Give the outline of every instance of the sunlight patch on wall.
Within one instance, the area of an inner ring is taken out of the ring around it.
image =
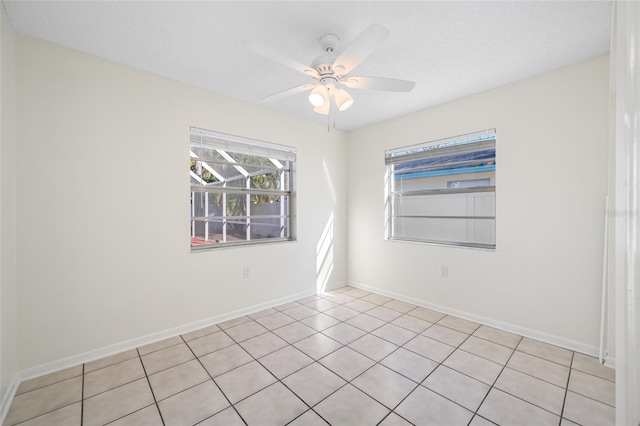
[[[336,192],[330,175],[326,161],[327,160],[323,160],[323,168],[326,178],[334,203],[337,201]]]
[[[317,292],[322,293],[324,292],[334,267],[333,250],[334,216],[332,211],[329,217],[317,245],[317,263],[316,267],[317,285]]]

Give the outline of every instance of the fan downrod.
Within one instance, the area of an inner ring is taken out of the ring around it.
[[[330,33],[322,35],[319,39],[319,43],[322,49],[326,52],[333,52],[337,50],[339,44],[340,38],[336,34]]]

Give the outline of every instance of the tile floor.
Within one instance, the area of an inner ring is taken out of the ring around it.
[[[21,383],[4,425],[88,426],[101,425],[233,426],[238,425],[455,425],[614,425],[615,373],[588,356],[352,287],[343,287],[325,294],[313,296]]]

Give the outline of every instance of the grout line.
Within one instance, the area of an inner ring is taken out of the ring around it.
[[[83,425],[84,417],[84,395],[85,375],[85,365],[83,362],[82,367],[82,379],[81,402],[80,424],[81,426]]]
[[[136,355],[135,355],[130,358],[125,359],[115,362],[111,364],[105,365],[101,367],[93,369],[94,370],[88,371],[86,369],[86,363],[83,364],[83,368],[84,374],[91,374],[98,371],[102,370],[106,368],[112,367],[119,364],[136,359],[138,356],[137,352]]]
[[[247,425],[247,423],[237,410],[234,404],[233,405],[227,396],[220,387],[213,377],[202,363],[199,357],[196,356],[196,355],[181,335],[180,334],[180,338],[184,341],[182,342],[187,346],[194,356],[195,358],[210,378],[214,384],[227,401],[230,407],[232,407],[235,412],[245,425]],[[200,421],[203,421],[214,416],[228,408],[229,407],[225,407],[224,409],[217,412],[212,415]],[[226,333],[229,338],[234,339]],[[243,349],[240,345],[238,345]]]
[[[377,317],[372,317],[383,322],[384,324],[370,331],[363,330],[366,334],[353,341],[359,340],[368,334],[379,338],[392,344],[397,347],[393,351],[386,355],[380,360],[378,361],[352,348],[350,349],[363,356],[371,360],[375,363],[363,371],[355,377],[346,383],[350,384],[358,390],[366,395],[372,399],[385,408],[389,408],[386,405],[379,401],[374,397],[351,383],[360,377],[368,371],[375,367],[376,365],[380,365],[381,367],[386,368],[402,377],[407,379],[415,385],[409,393],[403,398],[380,420],[379,424],[392,413],[396,414],[398,416],[404,420],[412,424],[412,423],[403,417],[395,411],[417,388],[419,388],[426,378],[439,367],[435,368],[419,383],[412,379],[380,363],[385,359],[390,356],[401,348],[413,353],[423,358],[433,361],[427,357],[421,354],[419,354],[404,347],[407,343],[422,335],[421,333],[416,333],[412,330],[408,330],[415,334],[414,336],[402,345],[398,345],[394,342],[391,342],[383,338],[372,333],[377,330],[389,324],[394,325],[393,322],[394,321],[402,316],[407,315],[407,313],[404,313],[398,317],[394,318],[389,321],[387,321]],[[425,331],[434,325],[434,323],[430,323],[430,324],[423,332]],[[459,405],[458,403],[447,398],[443,396],[444,398],[449,400]],[[360,312],[360,314],[365,314],[365,312]],[[344,345],[344,347],[348,347],[348,345]],[[439,363],[438,366],[442,364],[443,363]],[[381,304],[377,306],[382,306]],[[327,398],[330,396],[328,394]],[[456,350],[455,350],[450,353],[452,353]],[[372,310],[376,308],[372,308]]]
[[[106,393],[111,391],[128,385],[140,380],[144,379],[144,377],[140,377],[136,379],[132,379],[129,381],[110,388],[97,393],[86,398],[84,399],[90,399],[95,397]]]
[[[513,397],[537,408],[547,412],[555,416],[559,416],[562,420],[562,416],[543,407],[510,392],[508,392],[499,388],[495,388],[497,390]],[[562,387],[546,381],[535,376],[529,375],[529,376],[560,388],[562,389]],[[502,372],[507,368],[511,368],[513,367],[508,367],[505,363],[504,367],[494,382],[494,386]],[[528,375],[527,373],[524,373],[514,369],[520,373]],[[565,387],[565,398],[567,389]],[[492,384],[491,388],[493,389],[494,387]]]
[[[394,411],[396,409],[392,410],[383,417],[376,425],[376,426],[380,426],[387,418],[393,414],[394,414],[402,419],[408,423],[413,426],[415,426],[416,425],[403,417],[398,413]],[[413,391],[413,390],[409,393],[411,394]],[[405,400],[403,399],[404,400],[399,403],[401,403]]]
[[[163,426],[165,425],[161,410],[160,409],[155,394],[151,385],[149,377],[146,371],[146,368],[143,363],[142,358],[138,349],[136,349],[140,362],[141,366],[142,364],[143,371],[147,380],[148,385],[153,397],[156,408],[157,409],[161,419]]]
[[[616,381],[614,380],[610,380],[602,377],[596,374],[591,373],[580,369],[575,367],[571,367],[571,369],[583,374],[588,375],[601,380],[611,383],[615,385]],[[605,367],[608,368],[610,367]]]
[[[331,392],[319,401],[314,404],[314,408],[320,404],[324,401],[343,388],[348,385],[352,386],[359,391],[366,395],[386,409],[388,407],[379,401],[356,386],[353,385],[352,382],[372,368],[380,362],[371,358],[366,355],[354,350],[355,349],[349,348],[349,349],[353,350],[357,353],[367,358],[371,359],[374,363],[351,380],[347,380],[320,362],[320,360],[325,358],[330,355],[345,347],[348,347],[348,344],[344,344],[338,341],[330,336],[321,332],[341,324],[349,325],[356,328],[358,328],[345,322],[351,319],[364,313],[356,310],[357,314],[344,320],[337,318],[333,317],[329,314],[325,314],[338,321],[340,321],[332,326],[328,327],[321,331],[316,331],[315,335],[316,334],[321,334],[326,337],[339,343],[341,346],[335,350],[328,353],[324,355],[320,358],[316,360],[317,359],[311,358],[314,362],[304,367],[305,368],[314,363],[316,363],[323,368],[327,369],[327,370],[341,379],[345,381],[345,383],[337,388],[332,392]],[[365,334],[356,339],[349,343],[350,344],[371,333],[364,330],[362,330]],[[320,415],[317,411],[310,407],[310,409],[326,422],[330,423]],[[302,399],[296,393],[283,383],[284,386],[300,399]],[[397,347],[391,353],[386,355],[383,359],[400,348],[401,347],[395,344],[393,345]],[[384,322],[384,324],[377,328],[373,330],[374,331],[383,326],[391,322],[378,319]],[[288,375],[287,377],[291,376],[291,375],[296,373],[295,372]],[[308,406],[309,406],[304,400],[303,402]],[[312,336],[308,336],[302,340]],[[296,321],[301,322],[301,319]],[[393,411],[393,409],[386,415]],[[295,347],[292,343],[290,346],[294,346]],[[344,305],[338,305],[343,307]],[[379,337],[374,335],[372,336]],[[330,310],[335,308],[331,308]],[[297,371],[303,370],[302,369]]]
[[[254,357],[247,349],[243,347],[237,342],[235,343],[243,350],[256,362],[264,369],[276,379],[276,382],[272,383],[265,387],[255,392],[236,402],[236,404],[262,391],[267,388],[279,383],[283,386],[288,390],[306,406],[307,406],[308,410],[303,411],[300,415],[295,418],[297,418],[301,416],[308,411],[313,408],[308,404],[296,393],[291,389],[280,379],[272,372],[266,367],[264,365],[259,359]],[[279,348],[259,358],[262,358],[287,347],[290,346],[297,350],[300,350],[291,343],[284,341],[288,344],[281,348]],[[291,373],[285,377],[285,378],[290,376],[314,363],[319,362],[305,353],[305,355],[309,357],[313,362],[302,367],[294,372]],[[315,333],[311,335],[299,340],[300,341],[319,333],[314,329]],[[314,411],[316,414],[326,421],[320,414]],[[272,333],[275,337],[280,337],[271,331],[268,332]],[[300,322],[298,319],[293,322]],[[232,404],[232,405],[237,412],[234,404]],[[233,337],[229,336],[234,341]],[[223,394],[225,393],[220,389]],[[293,418],[289,423],[294,420]],[[238,415],[240,415],[239,413],[238,411]],[[300,352],[304,353],[303,351]],[[327,367],[322,366],[325,368]],[[247,364],[242,364],[245,365]],[[229,370],[232,371],[234,370]],[[227,373],[222,373],[225,374]],[[212,379],[213,381],[213,376]]]
[[[308,327],[314,330],[314,334],[305,337],[293,343],[287,342],[287,346],[282,347],[275,350],[268,354],[263,355],[267,356],[270,354],[278,351],[290,346],[304,354],[312,360],[312,362],[289,374],[282,379],[285,379],[307,367],[314,364],[314,363],[318,363],[321,367],[325,368],[342,379],[342,377],[338,375],[334,372],[326,367],[317,360],[296,347],[295,344],[296,343],[311,337],[318,334],[322,334],[323,336],[335,341],[341,345],[341,347],[328,353],[320,358],[321,359],[332,354],[340,349],[345,346],[347,346],[339,342],[329,336],[325,335],[319,331],[316,330],[311,327]],[[270,373],[275,379],[279,382],[306,405],[309,409],[313,411],[324,420],[327,421],[310,406],[299,396],[292,390],[280,379],[273,374],[268,368],[264,366],[260,360],[256,358],[237,342],[235,343],[242,348],[252,359],[258,363]],[[266,387],[257,391],[250,395],[235,403],[236,404],[265,389],[275,384],[274,382]],[[347,383],[337,389],[315,404],[314,406],[316,406],[331,395],[336,392],[347,384]],[[337,319],[338,318],[330,317],[339,321],[339,323],[344,322]],[[294,322],[300,322],[303,320],[295,320]],[[310,410],[305,410],[301,415],[305,413]],[[273,334],[277,336],[274,332]],[[233,371],[235,369],[229,371]],[[327,327],[330,328],[332,327]],[[273,331],[268,331],[271,332]],[[242,364],[245,365],[247,364]],[[225,374],[227,373],[222,373]]]
[[[141,360],[143,356],[145,356],[159,352],[163,350],[169,349],[176,346],[180,345],[182,342],[178,342],[178,343],[173,344],[142,354],[140,354],[139,348],[134,349],[138,352],[137,353]],[[127,361],[129,360],[124,360],[117,363],[111,364],[113,365],[118,364],[118,363]],[[178,336],[174,336],[177,337],[181,337],[180,335]],[[170,340],[171,338],[167,339],[164,340]],[[134,357],[130,359],[134,359],[136,357]],[[98,369],[97,369],[93,371],[96,371],[100,369]],[[101,369],[107,367],[102,367]],[[158,343],[160,342],[156,342],[154,343]]]
[[[475,335],[475,331],[469,335],[472,336],[476,338],[477,339],[482,340],[486,342],[492,343],[512,350],[516,350],[517,346],[516,344],[516,347],[512,347],[501,343],[496,342],[480,336]],[[521,338],[517,341],[519,342],[521,341],[523,336],[515,335],[513,336],[517,336]]]
[[[318,416],[324,421],[328,424],[329,424],[325,419],[312,408],[308,408],[310,409],[306,410],[297,416],[286,423],[285,426],[287,426],[289,425],[304,415],[310,411],[314,413]]]
[[[468,408],[461,405],[460,403],[425,386],[424,383],[438,368],[442,366],[450,369],[458,373],[484,384],[477,379],[466,374],[458,371],[443,364],[445,361],[458,350],[463,350],[459,347],[471,337],[471,334],[463,333],[468,335],[466,338],[456,346],[449,345],[448,343],[442,342],[436,339],[431,339],[443,344],[445,344],[454,348],[455,349],[441,361],[437,365],[419,384],[418,387],[421,386],[430,391],[435,393],[445,399],[461,407],[466,410],[472,412]],[[423,355],[413,351],[403,346],[404,349],[431,361],[437,362]],[[401,403],[412,393],[416,390],[414,389],[410,394],[405,397]],[[427,328],[427,330],[436,324],[437,323],[432,323],[432,325]],[[475,415],[475,413],[473,414],[470,420],[471,421]],[[421,334],[419,336],[428,337]]]
[[[276,380],[277,381],[273,383],[268,386],[257,391],[252,394],[247,396],[241,400],[235,403],[238,403],[243,400],[244,400],[269,387],[274,385],[274,384],[279,382],[280,383],[295,396],[304,404],[310,409],[306,410],[298,416],[295,418],[299,417],[305,413],[310,410],[312,411],[325,421],[327,420],[325,419],[310,406],[299,396],[292,390],[281,380],[277,377],[257,359],[243,347],[231,336],[228,336],[241,348],[256,362],[272,375]],[[315,363],[318,363],[321,367],[325,368],[333,374],[335,374],[335,373],[323,365],[317,360],[315,358],[311,357],[303,351],[300,351],[303,353],[307,356],[313,361],[309,364],[303,367],[302,367],[295,372],[293,372],[286,376],[285,378],[290,376],[303,369]],[[326,337],[332,339],[330,340],[335,340],[328,336],[323,334],[319,331],[313,328],[314,327],[308,327],[314,330],[314,334],[311,335],[299,340],[300,341],[304,340],[313,336],[317,334],[321,334]],[[347,384],[346,382],[343,386],[341,386],[333,392],[321,400],[317,402],[314,406],[316,406],[331,395],[336,392]],[[285,347],[290,346],[297,350],[300,350],[291,343],[287,342],[287,346],[285,346],[281,348],[275,349],[277,350],[270,352],[272,353],[285,348]],[[340,349],[340,348],[346,346],[341,343],[337,342],[341,345],[339,348],[323,356],[327,356],[331,354]],[[283,327],[287,325],[289,325],[295,322],[298,322],[306,326],[305,324],[301,322],[303,320],[298,320],[294,318],[294,322],[284,325]],[[273,333],[273,330],[268,330],[269,333],[271,333],[278,337],[275,333]],[[231,404],[234,408],[235,410],[235,405]],[[257,322],[256,320],[250,319],[253,321]],[[318,313],[324,313],[319,311],[318,311]],[[294,422],[295,419],[290,420]],[[317,315],[317,314],[314,314],[310,316]],[[269,355],[270,354],[265,354],[265,356]],[[311,309],[314,309],[308,306],[307,306]],[[339,375],[335,375],[337,376],[341,378]],[[302,306],[306,306],[306,305],[300,305]],[[343,321],[338,320],[338,321],[343,322]],[[223,391],[220,388],[221,392]],[[329,308],[332,309],[334,308]],[[298,342],[293,342],[296,343]],[[245,365],[247,364],[242,364]],[[225,397],[226,399],[226,394]]]
[[[513,349],[509,357],[496,377],[492,385],[490,385],[489,389],[480,403],[474,412],[474,414],[470,420],[469,424],[472,422],[474,417],[478,415],[478,412],[486,400],[489,394],[494,387],[497,381],[503,372],[509,362],[515,353],[515,349]],[[516,346],[517,347],[523,339],[522,335]]]
[[[530,377],[543,382],[550,385],[557,387],[561,389],[567,389],[562,387],[562,386],[539,377],[524,371],[522,371],[514,366],[507,367],[519,373]],[[569,367],[565,366],[562,367],[568,368],[570,373],[571,369]],[[515,352],[519,352],[521,351],[517,351]]]
[[[561,417],[558,413],[555,413],[546,408],[540,406],[517,395],[515,395],[510,392],[508,392],[499,388],[494,388],[501,392],[508,395],[520,400],[521,401],[526,403],[555,416],[558,417],[559,415],[561,420],[562,419],[562,415]]]
[[[180,362],[169,367],[165,368],[163,368],[150,374],[151,375],[155,375],[166,371],[175,367],[177,367],[185,364],[191,361],[193,361],[193,359],[188,359],[188,360]],[[223,349],[225,348],[220,348]]]
[[[20,396],[49,387],[56,385],[69,380],[75,379],[82,376],[82,373],[77,375],[58,380],[54,382],[43,385],[32,389],[27,391],[22,392],[19,394],[14,395],[16,396]],[[44,376],[39,376],[35,378],[33,379],[36,379]],[[79,366],[83,364],[79,364],[78,366]]]
[[[523,354],[545,361],[567,368],[571,368],[571,361],[569,366],[549,359],[543,357],[539,355],[527,352],[516,348],[517,351]],[[561,348],[568,351],[572,353],[572,359],[573,361],[573,356],[574,352],[567,349]]]
[[[467,338],[460,343],[453,352],[446,357],[430,374],[421,382],[421,386],[426,387],[423,383],[436,369],[442,365],[445,367],[450,368],[456,372],[486,385],[486,383],[482,382],[474,377],[467,374],[459,371],[454,368],[444,365],[444,362],[455,352],[459,350],[470,354],[502,366],[500,373],[496,377],[492,385],[489,385],[489,389],[485,395],[482,401],[478,406],[474,413],[473,417],[471,418],[470,423],[476,415],[484,418],[477,413],[480,408],[491,390],[504,370],[506,369],[511,357],[515,354],[516,350],[513,348],[509,348],[512,352],[505,364],[501,364],[497,362],[476,354],[464,350],[460,348],[468,338],[473,335],[467,335]],[[526,403],[557,416],[558,414],[552,412],[547,409],[540,406],[524,399],[518,396],[505,391],[499,389],[500,391],[505,393]],[[433,392],[463,408],[470,411],[467,407],[462,406],[461,404],[456,401],[449,398],[431,389],[427,388]],[[534,378],[545,382],[560,388],[562,387],[541,379],[537,377],[515,370]],[[424,356],[407,348],[403,348],[425,358],[430,359],[430,358]],[[522,341],[523,337],[524,336],[520,336],[520,341],[519,339],[518,344]],[[495,423],[491,421],[487,419],[490,423]]]
[[[569,373],[567,379],[563,401],[560,415],[559,426],[561,426],[563,417],[566,403],[566,399],[569,391],[569,385],[571,377],[572,368],[575,355],[575,352],[572,352],[572,355],[570,364],[569,369]]]
[[[82,401],[75,401],[65,405],[55,408],[37,415],[33,417],[27,418],[22,420],[18,423],[7,424],[5,419],[5,423],[2,423],[2,426],[21,426],[27,423],[27,422],[31,422],[35,421],[40,418],[55,412],[62,409],[69,407],[76,404]]]
[[[516,351],[513,349],[511,349],[511,354],[505,363],[505,364],[503,364],[499,362],[494,360],[470,351],[463,348],[457,348],[457,349],[466,353],[483,359],[484,360],[489,361],[493,363],[498,365],[505,366],[507,361],[508,362]]]
[[[591,396],[585,395],[576,391],[577,390],[571,390],[571,392],[586,399],[588,399],[602,405],[608,406],[609,407],[615,409],[615,405],[612,405],[608,403],[602,401]]]
[[[420,386],[420,384],[411,379],[380,363],[383,360],[400,349],[404,345],[398,345],[372,333],[388,324],[392,324],[392,321],[400,317],[393,318],[390,322],[370,315],[367,316],[383,322],[383,324],[369,331],[363,330],[355,326],[348,323],[349,320],[363,314],[369,311],[362,312],[355,310],[359,313],[345,320],[341,320],[334,317],[339,323],[327,328],[328,329],[339,325],[340,323],[352,326],[364,332],[365,334],[352,341],[347,344],[343,344],[339,342],[342,346],[321,358],[322,359],[332,354],[345,347],[355,352],[360,355],[373,361],[373,364],[361,372],[350,380],[347,380],[320,362],[320,360],[316,360],[316,362],[346,382],[335,390],[316,403],[314,407],[318,405],[341,389],[348,385],[352,386],[357,390],[361,392],[386,409],[390,411],[379,421],[381,422],[393,412],[394,413],[405,420],[404,418],[394,411],[414,390]],[[376,365],[380,365],[384,368],[386,368],[415,384],[413,388],[400,402],[390,409],[384,404],[371,395],[353,384],[354,381],[376,366]],[[393,351],[386,355],[379,361],[372,358],[348,346],[352,343],[366,336],[367,335],[371,335],[380,339],[388,342],[396,347]],[[418,335],[416,332],[416,336],[412,337],[409,341],[414,339]],[[327,337],[331,338],[332,337],[320,332]],[[368,311],[375,309],[374,307]]]
[[[219,332],[222,331],[219,327],[216,330],[200,335],[196,337],[192,337],[188,339],[187,340],[184,336],[186,335],[180,335],[184,342],[190,342],[201,339],[211,336],[211,335]],[[191,332],[189,333],[184,333],[186,334],[190,334]],[[199,330],[195,330],[193,331],[197,331]]]
[[[349,325],[358,329],[364,332],[365,334],[352,341],[347,344],[342,344],[342,347],[337,350],[347,347],[352,350],[358,354],[367,358],[375,363],[367,368],[350,380],[346,380],[341,376],[319,362],[319,360],[315,361],[321,365],[326,368],[334,374],[346,381],[346,383],[328,395],[320,401],[314,406],[318,405],[335,393],[346,386],[349,385],[353,386],[355,389],[361,392],[386,409],[389,408],[384,404],[363,390],[356,386],[351,383],[376,366],[379,365],[408,380],[415,385],[411,391],[399,402],[393,408],[389,409],[389,412],[377,423],[379,424],[384,421],[387,417],[393,413],[409,423],[413,424],[403,417],[394,411],[400,404],[420,386],[420,384],[388,367],[385,366],[380,362],[403,347],[403,345],[398,345],[372,333],[377,330],[389,324],[395,325],[416,334],[417,335],[413,337],[408,341],[412,340],[420,334],[413,331],[397,325],[391,322],[407,314],[399,311],[394,310],[395,312],[399,312],[401,315],[388,321],[371,315],[366,315],[372,318],[383,322],[383,324],[369,331],[360,328],[347,322],[347,321],[360,315],[364,315],[368,312],[377,308],[378,307],[383,306],[383,304],[376,304],[377,306],[371,309],[365,311],[361,311],[354,309],[358,314],[345,320],[338,320],[342,323]],[[365,337],[367,335],[371,335],[392,344],[397,347],[393,351],[386,355],[379,361],[371,358],[367,355],[360,352],[348,346],[352,343],[360,339]],[[366,297],[374,293],[370,293],[368,294],[356,299],[361,301],[363,297]],[[338,350],[331,352],[331,354],[337,351]],[[325,357],[330,355],[328,353]],[[388,303],[389,301],[383,302]],[[394,309],[390,308],[386,308],[389,309]],[[333,326],[337,326],[337,324]],[[341,305],[344,306],[345,304]]]
[[[135,411],[125,414],[118,418],[111,420],[107,423],[106,422],[105,426],[111,425],[111,424],[122,420],[127,418],[128,417],[146,409],[155,405],[155,403],[154,403],[147,405],[135,410]],[[137,379],[139,380],[143,379],[141,378],[142,379]]]
[[[101,391],[95,394],[88,397],[87,399],[100,395],[130,384],[136,381],[143,379],[145,377],[140,377],[138,378],[130,379],[130,381],[125,382],[118,385]],[[115,363],[106,367],[91,371],[86,374],[91,374],[102,369],[112,367],[125,362],[129,362],[134,360],[139,359],[143,369],[143,373],[147,376],[146,368],[145,368],[140,355],[138,353],[138,358],[131,358],[121,362]],[[157,371],[150,374],[150,375],[154,375],[190,362],[193,359],[188,359],[190,360],[183,361],[171,366]],[[178,346],[174,345],[170,347]],[[83,379],[84,382],[84,376]]]

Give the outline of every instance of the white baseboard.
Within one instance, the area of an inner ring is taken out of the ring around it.
[[[416,305],[472,321],[523,336],[592,356],[598,357],[598,349],[597,347],[535,330],[506,323],[490,318],[462,311],[448,307],[428,302],[383,289],[354,282],[349,282],[348,285],[365,290],[373,292]],[[605,365],[610,366],[610,360],[608,357]],[[611,359],[615,363],[615,360]]]
[[[614,369],[616,368],[616,361],[615,357],[612,357],[607,355],[605,358],[604,366]]]
[[[158,332],[150,334],[64,358],[19,371],[14,377],[11,384],[2,400],[0,408],[0,425],[3,422],[19,385],[23,381],[68,368],[112,355],[183,334],[239,317],[293,301],[316,294],[316,290],[313,289],[226,313]],[[345,284],[331,285],[331,289]]]
[[[331,290],[345,286],[349,285],[350,284],[346,281],[340,281],[342,282],[338,282],[330,284],[326,286],[325,290]]]

